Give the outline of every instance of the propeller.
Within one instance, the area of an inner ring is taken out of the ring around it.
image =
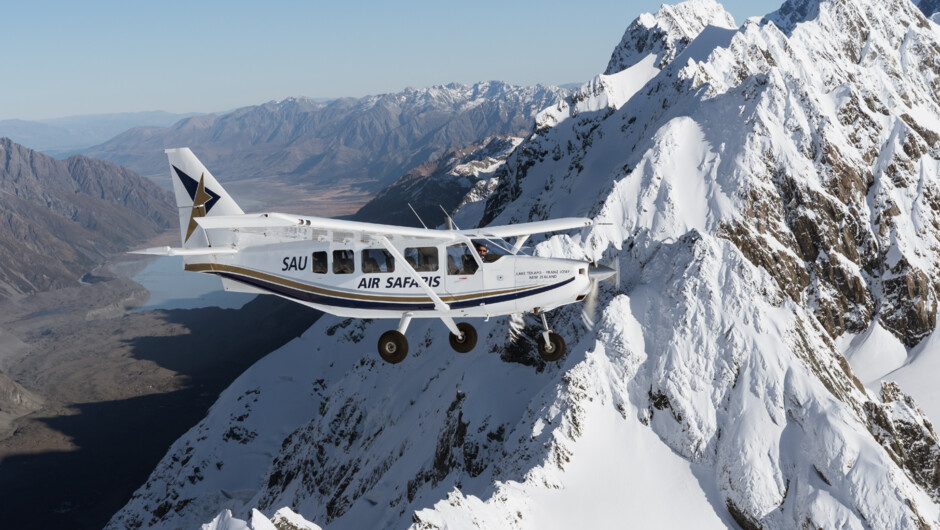
[[[619,285],[619,260],[613,260],[614,268],[596,264],[590,265],[588,273],[590,278],[590,288],[583,302],[582,313],[582,319],[587,327],[593,330],[595,325],[595,316],[599,287],[599,283],[612,277],[616,278]]]
[[[509,321],[509,329],[510,341],[514,342],[520,338],[525,327],[524,313],[511,313]]]

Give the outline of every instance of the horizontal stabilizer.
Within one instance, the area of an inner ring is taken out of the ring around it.
[[[165,256],[191,256],[221,254],[235,254],[238,250],[231,248],[213,248],[209,247],[197,248],[172,248],[168,246],[163,246],[131,251],[128,253],[135,254]]]

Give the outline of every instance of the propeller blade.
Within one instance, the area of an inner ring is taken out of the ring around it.
[[[515,342],[521,336],[525,326],[524,315],[523,313],[511,313],[509,320],[509,333],[511,342]]]
[[[591,278],[590,290],[584,300],[582,310],[582,318],[585,324],[588,328],[593,330],[595,325],[595,316],[598,292],[598,288],[599,280],[595,277]]]
[[[588,272],[591,282],[589,291],[584,300],[582,311],[582,318],[585,324],[589,329],[593,330],[595,325],[595,316],[598,297],[599,283],[613,277],[619,287],[619,260],[615,260],[613,263],[614,268],[596,264],[590,264]]]
[[[606,279],[617,274],[617,270],[601,265],[591,265],[588,272],[590,277],[593,281],[601,281]]]

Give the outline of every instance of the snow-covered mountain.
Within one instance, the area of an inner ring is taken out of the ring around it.
[[[644,60],[650,60],[658,69],[672,62],[679,53],[708,26],[713,26],[733,29],[737,27],[732,16],[717,2],[692,0],[675,5],[663,5],[656,15],[646,13],[639,16],[627,29],[621,41],[612,54],[604,74],[608,75],[620,72]]]
[[[222,395],[203,422],[175,444],[147,482],[110,524],[115,527],[184,527],[211,522],[215,528],[233,528],[239,518],[257,529],[283,507],[324,528],[567,528],[631,524],[639,527],[846,528],[920,528],[940,526],[940,448],[934,428],[915,400],[925,377],[869,389],[856,376],[841,350],[851,347],[877,360],[878,350],[859,344],[889,338],[899,344],[901,363],[935,357],[940,225],[940,28],[907,0],[791,0],[764,18],[733,29],[717,3],[692,0],[634,21],[605,73],[537,117],[537,130],[507,158],[482,220],[499,224],[585,214],[605,223],[573,236],[556,236],[537,245],[537,254],[619,261],[621,284],[602,292],[595,330],[584,329],[576,306],[554,312],[553,327],[568,339],[569,353],[559,365],[541,363],[526,340],[510,342],[505,318],[476,323],[481,340],[473,354],[456,355],[447,347],[443,324],[417,321],[408,329],[416,351],[399,366],[381,364],[374,343],[391,322],[322,318],[299,339],[261,360]]]

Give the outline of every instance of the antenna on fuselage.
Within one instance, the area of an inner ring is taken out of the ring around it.
[[[450,230],[455,230],[455,229],[459,230],[459,227],[457,227],[453,220],[446,210],[440,205],[439,206],[441,210],[442,210],[446,217],[447,223],[447,229]]]
[[[410,203],[406,203],[409,205],[408,206],[415,215],[421,224],[423,228],[427,229],[427,227],[423,221],[414,209]]]

